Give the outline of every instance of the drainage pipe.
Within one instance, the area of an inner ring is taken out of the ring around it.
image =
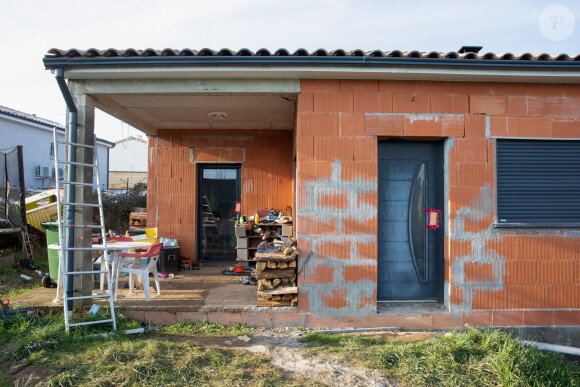
[[[519,340],[520,343],[526,346],[536,347],[540,349],[569,355],[580,356],[580,348],[566,346],[547,343]]]
[[[67,119],[68,137],[66,141],[76,144],[77,138],[77,119],[78,111],[64,77],[64,70],[60,68],[55,70],[56,72],[55,78],[60,89],[67,106]],[[66,247],[70,248],[74,247],[74,228],[70,227],[65,227],[65,233]],[[74,271],[74,250],[65,250],[67,264],[66,271],[70,272]],[[65,224],[69,225],[74,224],[75,206],[67,206],[66,216],[66,220]],[[69,184],[66,190],[66,201],[70,203],[75,203],[75,187]],[[76,170],[76,166],[72,164],[68,164],[67,181],[75,181]],[[68,288],[62,290],[67,292],[67,297],[73,297],[73,288],[74,280],[63,279]],[[76,162],[76,149],[69,145],[68,148],[68,161]],[[72,314],[73,308],[73,301],[69,300],[65,306],[66,313]]]

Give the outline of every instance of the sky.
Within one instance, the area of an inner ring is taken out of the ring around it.
[[[482,52],[540,53],[578,55],[580,49],[580,0],[545,1],[515,0],[460,1],[320,0],[138,0],[50,0],[36,0],[18,1],[0,0],[0,104],[18,110],[64,124],[66,115],[65,104],[53,75],[43,67],[42,59],[49,49],[54,47],[62,49],[115,48],[155,49],[248,48],[252,50],[285,48],[291,51],[301,48],[382,50],[456,51],[463,45],[483,46]],[[125,137],[143,135],[140,131],[97,110],[94,129],[98,137],[115,142]]]

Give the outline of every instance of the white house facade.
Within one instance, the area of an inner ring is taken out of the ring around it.
[[[114,148],[110,149],[109,154],[109,189],[127,189],[132,187],[138,183],[147,183],[148,147],[147,141],[132,136],[116,142]]]
[[[0,105],[0,148],[4,149],[21,145],[23,149],[23,161],[25,185],[27,189],[44,189],[55,186],[55,177],[65,178],[64,167],[60,165],[59,170],[55,170],[53,128],[57,128],[57,136],[60,141],[64,141],[64,125],[12,109]],[[106,189],[108,185],[108,150],[113,147],[114,143],[101,139],[97,139],[97,151],[99,167],[99,177],[101,189]],[[58,160],[64,160],[64,146],[59,146]]]

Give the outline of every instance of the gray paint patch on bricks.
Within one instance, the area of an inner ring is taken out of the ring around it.
[[[301,293],[307,292],[310,306],[310,311],[322,315],[329,315],[368,314],[376,313],[376,305],[366,305],[360,306],[363,299],[372,299],[376,290],[376,282],[369,279],[350,281],[345,278],[345,268],[363,266],[367,269],[377,265],[376,257],[367,257],[360,251],[359,244],[376,243],[378,235],[360,232],[356,229],[345,230],[345,221],[363,223],[377,219],[377,205],[360,200],[361,196],[378,192],[378,179],[368,181],[356,176],[349,180],[342,180],[342,164],[338,159],[331,163],[332,171],[330,178],[322,178],[305,182],[301,189],[306,197],[298,198],[301,202],[297,212],[299,222],[306,220],[313,223],[337,223],[337,233],[318,235],[300,234],[298,238],[310,242],[311,252],[307,257],[299,260],[298,275],[304,282],[307,274],[314,273],[319,266],[333,271],[332,285],[312,283],[299,284]],[[333,290],[346,290],[346,306],[341,308],[333,308],[326,305],[321,296],[333,297]],[[346,256],[335,256],[323,255],[321,250],[326,243],[335,244],[349,244],[350,248]],[[343,196],[347,202],[347,206],[341,207],[332,204],[328,205],[328,200],[322,200],[323,196],[331,198],[336,195]]]
[[[443,219],[440,220],[444,225],[443,229],[444,231],[444,236],[450,236],[450,220],[449,191],[450,182],[449,173],[449,163],[451,150],[455,144],[455,139],[451,137],[444,140],[443,148],[443,163],[444,197]],[[449,283],[446,279],[444,282],[444,298],[443,302],[446,307],[450,306],[450,300]]]
[[[430,120],[434,119],[437,120],[441,117],[464,117],[464,114],[440,113],[365,113],[365,116],[401,116],[406,117],[412,120],[415,119],[426,120]]]
[[[487,139],[491,138],[491,117],[488,115],[486,115],[485,118],[485,138]]]
[[[481,188],[478,196],[471,202],[470,206],[463,207],[457,211],[456,218],[453,224],[453,232],[451,236],[451,241],[471,241],[471,254],[454,259],[451,266],[452,272],[450,281],[452,285],[461,289],[463,293],[463,302],[458,305],[451,305],[449,310],[453,313],[468,313],[472,311],[473,300],[475,291],[495,291],[502,290],[504,286],[505,258],[492,249],[486,248],[486,242],[496,235],[492,222],[486,230],[475,233],[466,231],[465,226],[466,220],[480,222],[486,219],[493,211],[492,190],[490,185],[486,184]],[[478,281],[466,281],[464,265],[469,262],[481,265],[492,264],[493,279]]]
[[[449,173],[450,168],[449,163],[451,150],[455,144],[454,138],[447,138],[444,142],[444,149],[443,164],[444,176],[443,174],[444,182],[444,206],[446,206],[444,213],[447,215],[446,219],[442,219],[445,225],[444,230],[444,236],[450,236],[449,207],[449,188],[450,184]]]

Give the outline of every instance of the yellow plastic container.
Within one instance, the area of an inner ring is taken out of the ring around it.
[[[136,234],[133,232],[138,230],[128,230],[125,236],[133,238],[134,241],[138,241],[149,242],[153,244],[154,244],[158,243],[157,234],[157,228],[146,228],[148,229],[139,230],[137,231],[143,231],[146,233],[144,234],[142,233]]]
[[[57,189],[51,189],[46,191],[45,191],[35,195],[30,196],[25,199],[25,205],[26,211],[32,210],[41,207],[49,205],[57,202]]]
[[[157,236],[157,228],[146,228],[144,230],[149,238],[156,238]]]
[[[58,191],[55,189],[51,189],[29,197],[25,199],[25,204],[27,223],[39,230],[45,232],[45,229],[41,225],[41,223],[57,219],[58,214],[57,201],[57,197]]]
[[[27,223],[39,230],[46,231],[41,227],[41,223],[50,221],[56,219],[58,215],[58,208],[57,203],[46,205],[46,206],[35,208],[26,212]]]

